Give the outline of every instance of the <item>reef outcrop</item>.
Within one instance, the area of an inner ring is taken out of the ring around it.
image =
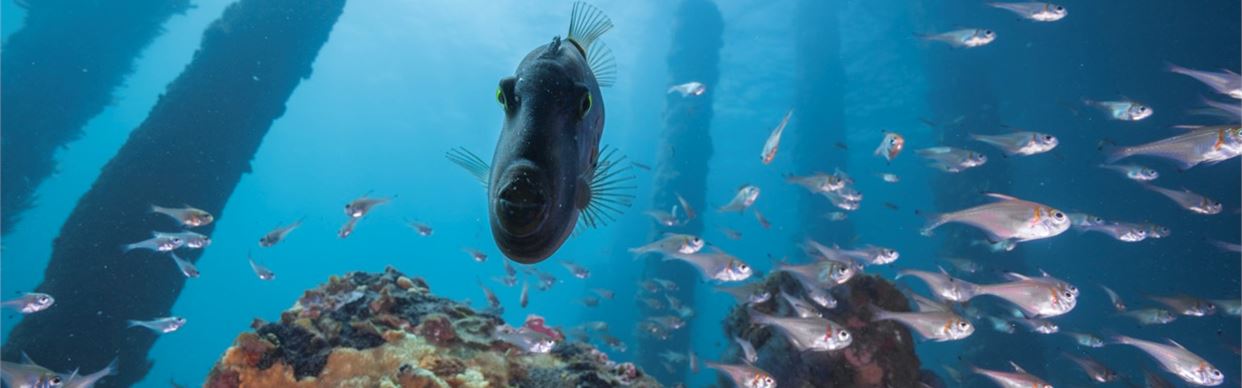
[[[915,352],[915,341],[908,329],[893,321],[870,322],[872,315],[868,306],[877,306],[889,311],[909,311],[908,301],[902,293],[888,281],[876,276],[859,276],[844,285],[833,288],[830,293],[839,301],[836,308],[819,310],[824,317],[847,327],[853,337],[852,343],[844,349],[821,352],[796,350],[786,338],[773,328],[750,325],[747,307],[736,306],[724,322],[726,335],[747,340],[754,346],[758,359],[754,365],[774,376],[781,387],[917,387],[920,380],[920,362]],[[800,292],[800,283],[786,273],[776,272],[763,280],[763,289],[772,295],[779,295],[782,289],[789,293]],[[768,314],[787,316],[794,313],[776,297],[752,306],[757,311]],[[742,349],[735,343],[725,355],[724,360],[731,363],[742,363]],[[722,386],[729,386],[722,379]]]
[[[497,315],[475,311],[467,305],[432,294],[425,280],[408,277],[390,267],[380,274],[356,272],[332,278],[320,287],[306,291],[293,307],[281,314],[279,322],[254,321],[253,332],[242,333],[209,373],[206,388],[240,387],[612,387],[617,386],[656,387],[660,385],[631,363],[616,363],[588,344],[566,341],[559,330],[545,325],[541,317],[531,315],[520,328],[510,327]]]

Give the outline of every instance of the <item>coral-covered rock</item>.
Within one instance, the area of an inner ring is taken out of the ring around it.
[[[736,306],[724,323],[726,335],[747,339],[752,343],[758,355],[756,366],[772,374],[781,387],[918,387],[920,363],[914,350],[914,340],[906,328],[892,321],[870,322],[871,314],[866,306],[873,305],[892,311],[909,311],[908,303],[904,295],[886,280],[872,276],[858,276],[846,284],[833,289],[832,294],[839,302],[837,308],[820,310],[824,317],[847,327],[853,337],[852,344],[842,350],[823,352],[799,352],[775,329],[750,325],[747,309]],[[763,279],[764,289],[776,296],[782,289],[794,294],[801,289],[798,281],[783,272],[778,272]],[[777,297],[753,307],[758,311],[778,315],[791,315]],[[724,361],[742,363],[740,348],[735,345]]]
[[[474,311],[469,306],[433,295],[422,279],[406,277],[391,267],[381,274],[351,273],[342,278],[334,276],[323,286],[306,292],[292,308],[282,313],[280,323],[255,322],[255,332],[242,333],[210,372],[205,386],[213,388],[244,387],[501,387],[514,386],[533,387],[556,386],[601,387],[620,386],[653,387],[660,385],[630,363],[616,364],[590,345],[560,341],[546,353],[532,353],[492,335],[505,323],[497,316]]]

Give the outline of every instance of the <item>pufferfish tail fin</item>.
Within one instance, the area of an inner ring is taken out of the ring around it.
[[[490,171],[489,165],[478,156],[463,147],[450,149],[445,155],[447,159],[465,170],[477,179],[484,187],[488,187],[488,175]]]

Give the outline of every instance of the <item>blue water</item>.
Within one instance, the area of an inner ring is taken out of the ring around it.
[[[495,146],[501,115],[494,98],[495,86],[529,50],[566,30],[569,2],[498,1],[472,7],[457,1],[351,1],[316,60],[312,77],[296,90],[218,220],[211,245],[198,263],[203,277],[189,281],[172,311],[190,321],[181,331],[162,336],[150,353],[154,366],[140,387],[202,382],[211,366],[254,317],[274,320],[307,289],[345,271],[381,271],[387,264],[427,280],[435,293],[484,305],[480,279],[506,303],[505,320],[519,323],[529,312],[545,316],[550,324],[568,327],[586,320],[608,320],[614,333],[631,344],[629,353],[610,353],[615,360],[634,360],[635,287],[643,261],[614,261],[612,252],[652,229],[650,219],[640,213],[651,204],[651,173],[637,170],[636,204],[615,224],[576,236],[539,268],[563,280],[547,292],[533,292],[529,309],[517,308],[518,291],[489,280],[504,273],[486,222],[484,193],[473,179],[443,159],[444,151],[460,145],[487,156]],[[1056,320],[1062,329],[1107,330],[1147,339],[1174,338],[1225,371],[1227,387],[1242,381],[1238,355],[1239,321],[1235,316],[1181,317],[1170,325],[1138,329],[1114,316],[1097,284],[1112,286],[1136,307],[1155,307],[1143,296],[1184,294],[1231,300],[1239,297],[1239,257],[1208,246],[1204,239],[1239,241],[1239,161],[1178,172],[1168,162],[1143,160],[1162,172],[1161,187],[1186,187],[1224,202],[1226,211],[1213,217],[1192,214],[1110,172],[1097,169],[1099,139],[1134,144],[1177,134],[1172,125],[1202,123],[1185,114],[1201,95],[1225,100],[1191,79],[1162,71],[1164,61],[1202,69],[1240,69],[1238,2],[1215,1],[1184,5],[1158,1],[1105,5],[1066,1],[1071,16],[1058,23],[1034,24],[985,7],[944,20],[930,20],[908,1],[840,1],[845,128],[807,128],[794,119],[787,131],[846,131],[848,152],[825,143],[824,153],[847,153],[848,170],[865,196],[862,209],[848,216],[858,237],[841,245],[870,243],[899,249],[903,256],[894,266],[870,271],[891,278],[898,268],[932,269],[947,228],[934,239],[917,235],[923,222],[913,211],[951,211],[935,208],[931,178],[944,173],[925,167],[911,150],[941,144],[940,132],[917,119],[952,120],[929,111],[929,55],[961,55],[981,63],[1003,123],[1058,135],[1062,144],[1052,154],[1009,159],[1010,171],[975,170],[952,177],[987,189],[990,182],[1006,184],[1012,195],[1122,221],[1152,221],[1172,228],[1172,237],[1129,244],[1074,232],[1019,246],[1026,263],[1080,286],[1084,293],[1076,310]],[[782,174],[811,172],[792,163],[786,143],[771,166],[757,163],[762,143],[795,99],[793,1],[720,1],[725,23],[719,83],[714,85],[713,158],[710,163],[704,238],[767,273],[772,257],[797,256],[800,188],[783,182]],[[40,283],[53,240],[78,199],[194,53],[204,27],[219,16],[228,1],[201,0],[183,15],[175,16],[139,60],[111,106],[84,129],[85,136],[58,153],[59,172],[38,188],[39,203],[4,240],[0,295],[28,291]],[[619,82],[604,91],[608,113],[604,142],[621,148],[633,161],[654,163],[667,86],[691,80],[668,80],[665,62],[675,1],[599,1],[617,27],[603,38],[618,58]],[[716,360],[728,344],[719,323],[733,305],[731,299],[687,278],[681,287],[696,287],[695,316],[691,343],[702,359]],[[1089,109],[1075,116],[1068,107],[1082,98],[1107,99],[1124,95],[1148,102],[1158,113],[1144,123],[1112,123]],[[916,41],[912,33],[986,24],[1001,36],[988,47],[960,51]],[[349,239],[337,239],[342,204],[366,192],[398,198],[367,216]],[[763,188],[756,206],[775,226],[762,230],[751,216],[713,213],[744,182]],[[1063,336],[1044,336],[1047,380],[1060,385],[1081,384],[1079,372],[1055,354],[1072,346]],[[1087,352],[1130,377],[1156,366],[1132,347],[1110,347]],[[953,363],[963,343],[920,343],[917,348],[926,368]],[[890,165],[871,154],[885,129],[905,134],[908,150]],[[277,247],[260,250],[253,242],[267,231],[302,217],[307,221]],[[596,287],[615,289],[618,298],[591,309],[575,303]],[[248,251],[278,274],[273,282],[258,281],[245,262]],[[2,2],[4,36],[21,26],[22,8]],[[593,270],[590,280],[575,280],[556,262],[570,259]],[[1113,88],[1086,87],[1082,77],[1107,69]],[[403,220],[418,219],[436,228],[432,237],[418,237]],[[995,147],[951,138],[948,142],[1001,158]],[[1006,253],[975,257],[992,268],[1007,269]],[[713,372],[689,375],[691,387],[716,382]],[[476,247],[492,257],[476,264],[461,249]],[[742,232],[742,241],[727,240],[718,230],[723,225]],[[900,184],[885,184],[875,175],[886,171],[901,176]],[[154,277],[175,273],[172,265],[148,269]],[[6,335],[17,320],[2,316]],[[1203,7],[1198,12],[1166,7]]]

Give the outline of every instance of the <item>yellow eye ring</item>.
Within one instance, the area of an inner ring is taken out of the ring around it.
[[[497,101],[502,107],[507,109],[507,102],[502,90],[499,86],[496,90],[496,97]]]
[[[592,94],[588,92],[581,108],[580,113],[580,117],[585,117],[590,110],[593,106],[593,98]]]

